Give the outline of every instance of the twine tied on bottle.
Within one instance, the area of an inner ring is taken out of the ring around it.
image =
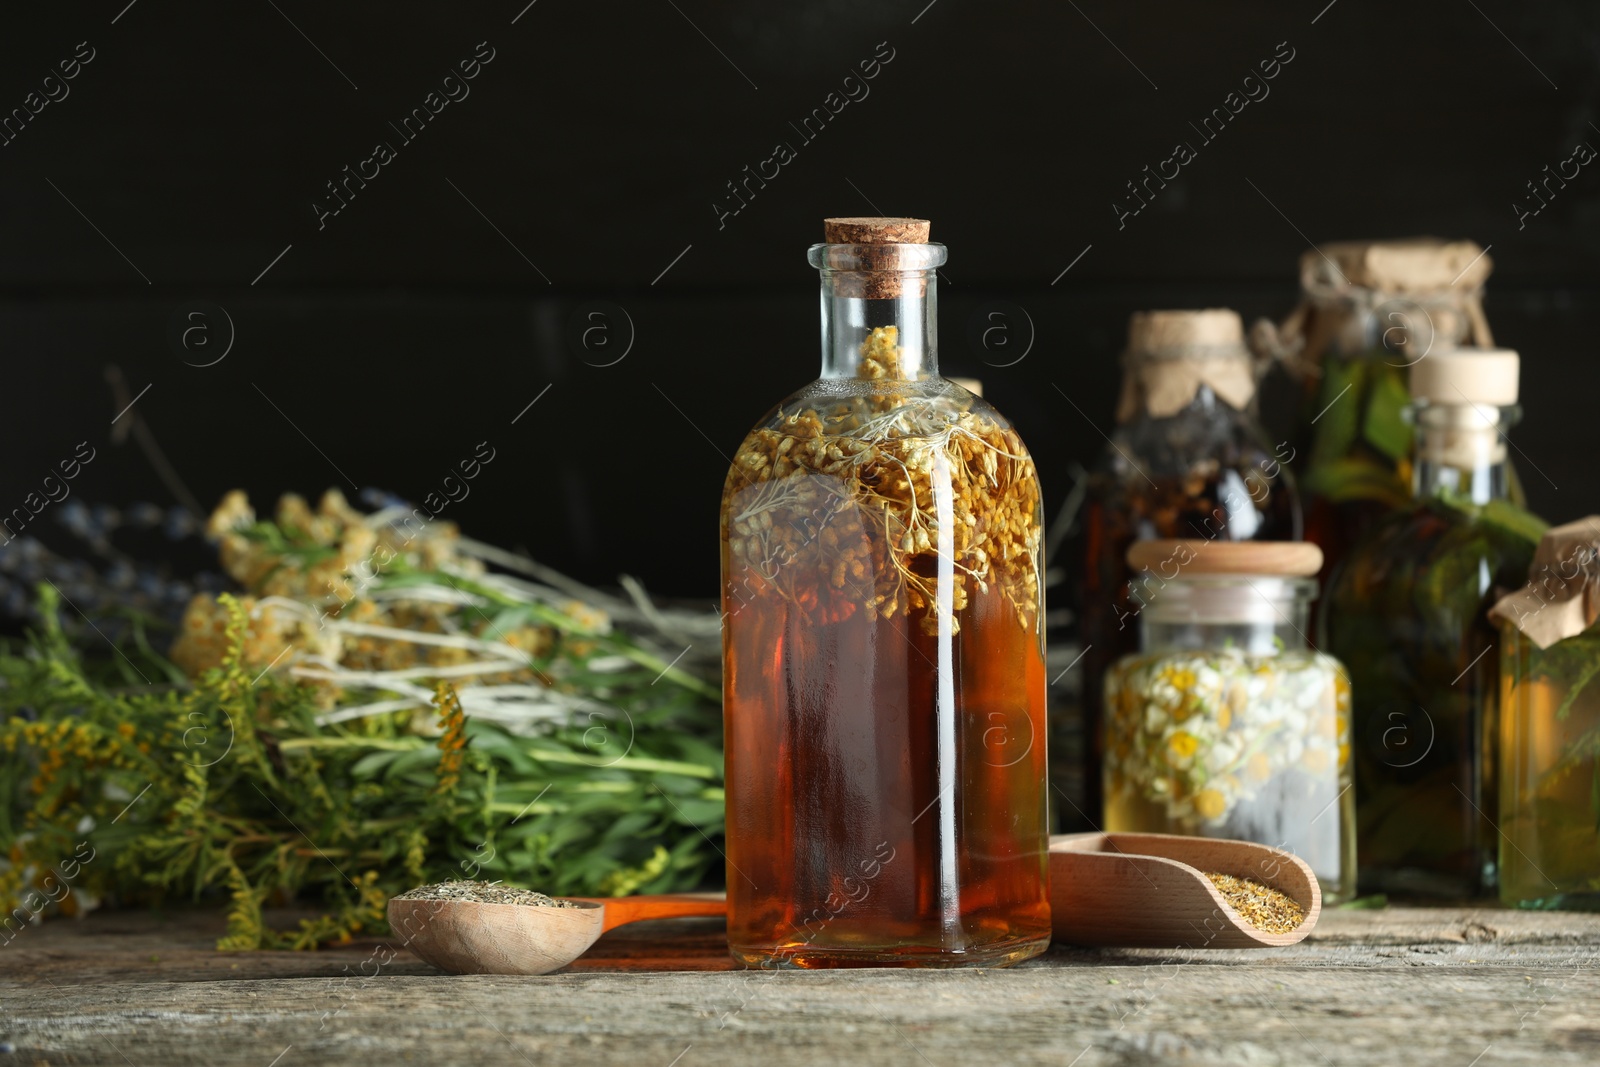
[[[1293,376],[1302,380],[1320,376],[1322,359],[1327,353],[1360,354],[1381,346],[1396,354],[1402,365],[1414,363],[1430,352],[1467,344],[1493,348],[1493,338],[1482,308],[1482,290],[1494,263],[1482,247],[1471,241],[1443,241],[1432,237],[1388,241],[1333,242],[1305,252],[1300,262],[1302,301],[1280,325],[1261,318],[1251,328],[1251,346],[1264,361],[1280,361]]]

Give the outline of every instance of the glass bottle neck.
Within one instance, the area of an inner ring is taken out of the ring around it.
[[[808,261],[821,273],[822,378],[914,381],[938,376],[935,290],[937,270],[946,260],[946,250],[941,244],[884,244],[817,244],[808,249]]]
[[[1509,498],[1506,430],[1518,420],[1520,408],[1467,403],[1451,404],[1420,403],[1411,408],[1411,417],[1416,427],[1413,490],[1415,498],[1423,501],[1442,494],[1462,498],[1478,505]]]
[[[884,286],[882,277],[866,278],[858,272],[823,270],[821,292],[822,377],[912,380],[938,376],[935,270],[895,272],[890,285]],[[898,349],[897,358],[873,358],[891,353]],[[869,364],[863,365],[863,353],[867,353]]]

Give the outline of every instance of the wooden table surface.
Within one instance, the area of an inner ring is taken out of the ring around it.
[[[547,977],[447,976],[375,939],[315,953],[217,953],[212,946],[224,923],[214,912],[167,916],[103,913],[26,928],[0,950],[0,1067],[16,1064],[207,1065],[282,1067],[331,1062],[520,1065],[683,1067],[733,1063],[950,1067],[969,1063],[1098,1066],[1110,1064],[1287,1065],[1406,1063],[1477,1067],[1505,1064],[1600,1064],[1600,916],[1495,910],[1391,908],[1326,912],[1312,938],[1292,948],[1254,951],[1092,951],[1061,948],[1015,969],[955,971],[863,970],[779,974],[731,970],[718,921],[689,921],[615,930],[568,972]]]

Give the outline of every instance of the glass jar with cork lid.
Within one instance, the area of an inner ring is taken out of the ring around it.
[[[985,401],[938,375],[934,283],[946,256],[921,219],[827,219],[824,241],[808,253],[822,277],[822,375],[765,417],[740,445],[725,485],[722,512],[729,942],[736,961],[759,967],[1001,966],[1043,952],[1050,935],[1046,877],[1045,688],[1040,572],[1040,490],[1034,466],[1015,429]]]
[[[1301,542],[1232,543],[1213,540],[1158,540],[1137,543],[1128,551],[1141,651],[1118,662],[1107,674],[1105,690],[1104,827],[1108,832],[1156,832],[1250,840],[1293,853],[1312,867],[1328,900],[1348,899],[1355,891],[1355,844],[1350,765],[1350,683],[1340,662],[1309,647],[1306,633],[1322,555],[1317,546]]]

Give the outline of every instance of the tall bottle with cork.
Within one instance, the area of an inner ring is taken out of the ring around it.
[[[1298,540],[1301,518],[1289,444],[1270,445],[1252,414],[1257,378],[1239,316],[1229,309],[1137,311],[1130,320],[1117,422],[1099,465],[1091,472],[1079,550],[1083,574],[1073,599],[1083,651],[1083,704],[1087,741],[1082,762],[1081,810],[1064,813],[1088,830],[1101,826],[1099,781],[1105,740],[1099,726],[1105,674],[1112,664],[1139,649],[1138,607],[1128,586],[1133,575],[1125,559],[1132,543],[1157,539],[1197,539],[1222,542]],[[1067,792],[1079,783],[1060,783]]]
[[[990,405],[937,373],[935,271],[946,259],[921,219],[827,219],[824,241],[808,253],[822,277],[822,377],[778,405],[740,445],[725,485],[722,512],[729,941],[737,961],[767,967],[1004,965],[1044,951],[1050,932],[1046,877],[1045,690],[1040,569],[1040,492],[1033,464],[1016,431]]]
[[[1410,368],[1411,422],[1415,429],[1412,505],[1375,525],[1335,572],[1322,605],[1323,647],[1344,662],[1351,675],[1359,876],[1362,891],[1459,897],[1491,892],[1495,875],[1495,833],[1487,813],[1495,809],[1498,635],[1486,616],[1497,589],[1514,588],[1522,583],[1545,524],[1509,500],[1505,432],[1517,419],[1519,355],[1509,350],[1459,349],[1433,352]]]

